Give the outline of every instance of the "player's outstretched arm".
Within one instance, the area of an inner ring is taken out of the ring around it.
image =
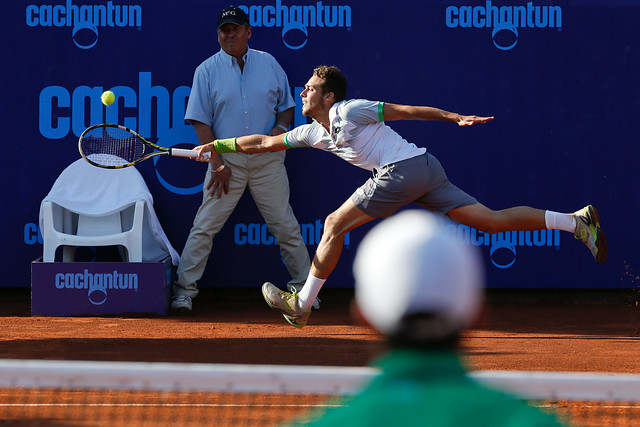
[[[474,115],[459,115],[459,119],[457,120],[457,124],[460,126],[470,126],[477,123],[485,123],[494,119],[494,117],[492,116],[486,117],[482,117]]]
[[[290,148],[290,147],[284,144],[284,137],[285,133],[273,136],[265,135],[252,135],[240,137],[236,139],[237,152],[248,153],[252,154],[255,153],[281,151]]]
[[[455,113],[432,107],[422,106],[415,106],[385,103],[383,107],[383,117],[385,121],[396,120],[420,120],[445,121],[457,123],[460,126],[470,126],[477,123],[485,123],[495,118],[492,116],[484,117],[473,115],[462,115]]]
[[[284,144],[284,134],[272,136],[255,134],[236,138],[221,139],[215,140],[207,144],[201,145],[193,148],[201,154],[197,159],[201,161],[205,160],[204,153],[210,152],[212,157],[217,153],[241,152],[242,153],[257,153],[279,151],[291,148]]]

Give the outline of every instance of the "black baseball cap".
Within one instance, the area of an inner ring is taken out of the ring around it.
[[[241,8],[234,6],[230,6],[224,9],[223,9],[218,18],[217,24],[217,28],[219,28],[223,25],[227,23],[233,23],[239,25],[249,24],[249,20],[247,15]]]

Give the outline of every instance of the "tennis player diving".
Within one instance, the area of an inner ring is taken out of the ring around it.
[[[601,229],[597,209],[589,205],[573,213],[561,213],[524,206],[514,207],[502,210],[492,210],[452,184],[448,179],[440,162],[423,148],[407,141],[386,125],[384,121],[401,120],[419,120],[446,121],[462,126],[486,123],[494,118],[458,114],[431,107],[402,105],[359,99],[346,100],[347,79],[336,66],[320,66],[315,69],[300,95],[302,99],[302,113],[315,120],[278,136],[253,135],[219,140],[195,148],[200,154],[232,152],[254,153],[283,150],[296,147],[312,147],[330,152],[356,166],[372,171],[373,176],[360,187],[336,210],[326,218],[321,240],[317,248],[306,283],[299,292],[283,291],[267,281],[262,288],[263,295],[269,306],[281,312],[291,325],[301,328],[307,324],[313,302],[328,277],[335,267],[341,254],[346,233],[374,219],[388,217],[403,206],[412,202],[438,214],[447,216],[457,222],[487,233],[549,229],[557,229],[569,232],[587,245],[598,264],[604,263],[607,256],[606,238]]]

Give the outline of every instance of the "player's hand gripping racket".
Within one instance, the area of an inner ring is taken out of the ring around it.
[[[111,124],[99,124],[87,128],[79,138],[78,146],[81,156],[92,165],[103,168],[116,169],[132,166],[151,157],[166,155],[194,158],[198,157],[198,152],[194,150],[161,147],[148,141],[137,133],[123,126]],[[202,156],[208,158],[211,154],[207,152]]]

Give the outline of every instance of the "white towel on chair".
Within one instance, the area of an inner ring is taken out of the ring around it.
[[[93,166],[83,159],[78,159],[62,172],[43,201],[50,201],[76,213],[87,215],[103,215],[119,211],[123,208],[139,200],[145,201],[145,219],[143,223],[143,262],[157,262],[170,255],[174,266],[179,263],[179,256],[170,243],[156,215],[153,205],[153,198],[142,176],[135,167],[131,167],[120,169],[105,169]],[[42,207],[40,213],[40,227],[42,228]]]

